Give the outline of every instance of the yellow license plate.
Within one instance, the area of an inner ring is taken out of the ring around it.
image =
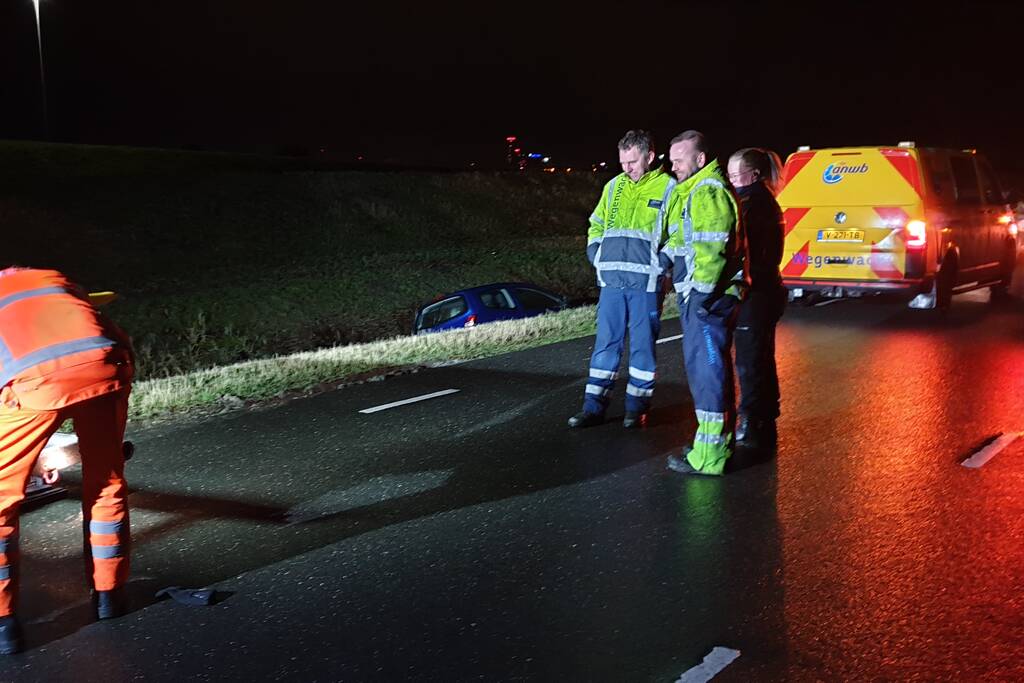
[[[836,230],[831,229],[818,231],[817,241],[822,242],[863,242],[864,238],[864,230]]]

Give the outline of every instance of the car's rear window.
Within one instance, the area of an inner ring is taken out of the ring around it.
[[[420,314],[416,330],[428,329],[444,323],[465,313],[468,309],[465,298],[461,296],[455,296],[425,307]]]
[[[516,294],[523,307],[527,309],[538,309],[561,308],[561,302],[554,298],[546,294],[533,289],[521,288],[516,288]]]

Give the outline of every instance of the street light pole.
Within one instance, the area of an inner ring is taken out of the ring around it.
[[[47,93],[43,56],[43,51],[41,37],[40,4],[40,0],[32,0],[34,6],[37,31],[37,40],[42,103],[43,125],[43,131],[44,139],[49,139],[49,133]]]

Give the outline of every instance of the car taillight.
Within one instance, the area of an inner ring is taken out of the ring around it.
[[[474,314],[468,317],[463,327],[474,327],[476,323],[476,315]]]
[[[905,227],[906,243],[907,247],[922,247],[926,245],[927,237],[926,222],[919,220],[912,220],[907,223]]]

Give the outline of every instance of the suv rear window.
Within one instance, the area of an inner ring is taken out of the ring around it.
[[[468,309],[465,298],[461,296],[456,296],[430,305],[424,308],[419,315],[416,327],[417,331],[431,328],[464,314]]]

